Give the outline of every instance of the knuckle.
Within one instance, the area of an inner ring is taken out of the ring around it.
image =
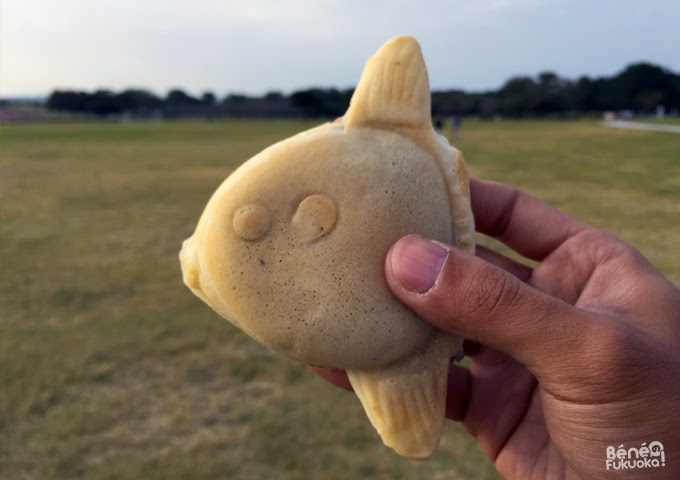
[[[463,300],[467,310],[473,314],[484,317],[491,317],[497,315],[505,310],[515,302],[519,294],[520,286],[519,282],[512,279],[501,270],[485,266],[480,268],[466,292]]]
[[[592,250],[594,263],[600,265],[613,261],[627,265],[632,265],[640,263],[643,258],[641,254],[636,249],[613,235],[604,231],[594,228],[589,228],[580,233],[581,239],[580,245],[593,246]]]

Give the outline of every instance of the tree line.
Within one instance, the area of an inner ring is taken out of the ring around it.
[[[433,91],[432,96],[432,112],[434,116],[455,115],[507,116],[512,117],[537,116],[574,116],[601,112],[626,110],[638,113],[653,113],[660,105],[668,112],[680,112],[680,75],[662,67],[647,63],[631,64],[615,76],[592,78],[584,75],[576,80],[565,79],[552,72],[543,72],[535,76],[515,76],[506,81],[499,89],[481,92],[467,92],[463,90]],[[336,117],[342,115],[348,106],[354,89],[339,90],[334,88],[312,88],[293,92],[289,95],[274,91],[259,97],[231,93],[220,100],[210,91],[195,98],[181,89],[172,89],[163,98],[145,89],[128,89],[117,93],[109,90],[98,90],[91,93],[71,90],[55,90],[48,96],[47,109],[105,117],[116,115],[153,116],[172,118],[196,116],[213,117],[223,116],[244,117]]]

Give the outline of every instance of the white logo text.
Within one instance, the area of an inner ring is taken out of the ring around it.
[[[633,447],[627,448],[622,444],[617,447],[611,446],[606,447],[606,469],[621,470],[639,468],[653,468],[665,466],[665,454],[663,444],[658,441],[653,441],[647,446],[646,442],[642,443],[639,448]]]

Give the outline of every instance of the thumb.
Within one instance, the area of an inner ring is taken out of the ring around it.
[[[595,328],[598,322],[593,322],[590,313],[574,307],[527,285],[511,274],[483,260],[451,246],[413,235],[399,239],[388,253],[385,264],[386,279],[394,294],[429,323],[443,330],[506,353],[526,366],[537,376],[551,366],[558,366],[572,358],[582,346],[583,338],[594,338],[585,330]]]

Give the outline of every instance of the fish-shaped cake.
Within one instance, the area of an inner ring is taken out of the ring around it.
[[[431,122],[429,80],[420,47],[414,38],[402,36],[390,40],[368,61],[345,115],[336,121],[318,126],[275,144],[245,162],[225,180],[210,199],[192,236],[184,242],[180,255],[184,281],[192,291],[225,318],[267,347],[309,364],[345,369],[354,389],[383,442],[402,455],[416,460],[430,457],[439,443],[445,412],[447,372],[453,358],[461,354],[462,339],[433,328],[403,304],[389,291],[384,274],[384,259],[391,245],[404,235],[417,234],[454,245],[469,252],[474,252],[474,224],[469,199],[468,180],[462,155],[434,130]]]

